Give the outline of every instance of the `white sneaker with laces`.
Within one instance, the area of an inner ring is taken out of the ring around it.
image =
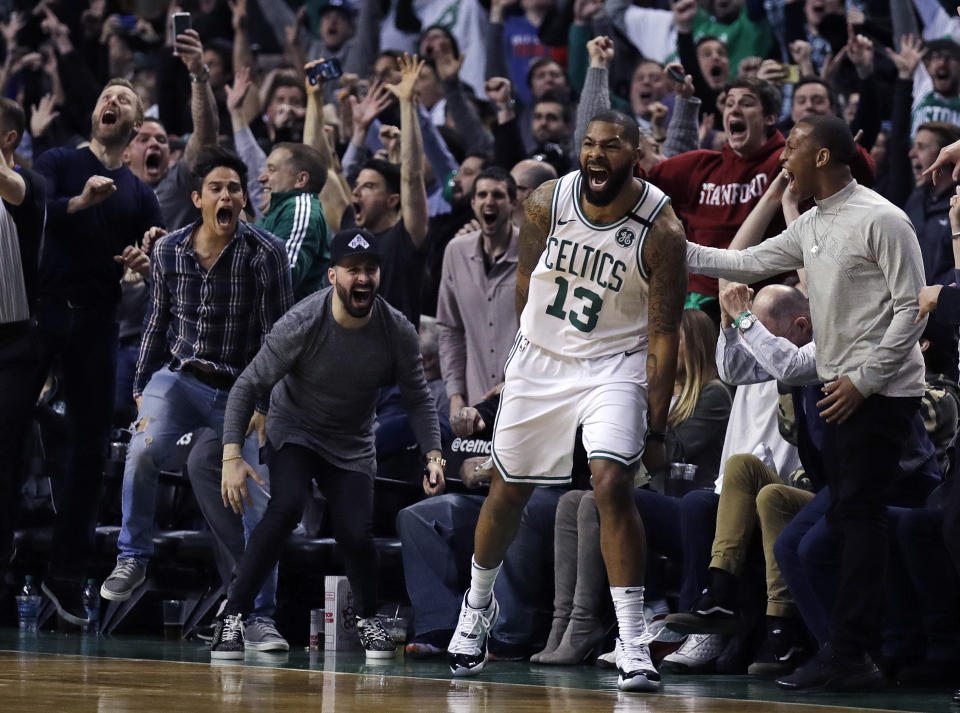
[[[615,647],[616,663],[619,674],[618,679],[618,688],[623,691],[657,691],[660,687],[660,676],[651,659],[649,648],[649,643],[654,637],[648,632],[625,643],[618,636]]]
[[[481,672],[488,660],[487,639],[490,631],[496,622],[499,614],[499,607],[493,594],[487,607],[483,609],[475,609],[467,605],[467,597],[465,593],[463,600],[459,620],[447,650],[451,671],[454,676],[468,676]]]
[[[678,650],[664,658],[661,666],[662,670],[674,673],[698,673],[711,667],[723,651],[725,644],[725,636],[720,634],[690,634]]]

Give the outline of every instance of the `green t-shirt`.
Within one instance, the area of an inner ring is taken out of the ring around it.
[[[915,136],[920,125],[927,122],[940,121],[960,125],[960,96],[948,98],[933,92],[928,92],[917,104],[912,111],[911,122],[911,137]]]
[[[745,57],[756,56],[763,58],[769,57],[775,48],[771,28],[765,20],[755,22],[749,19],[746,7],[743,7],[737,19],[731,24],[722,24],[702,9],[698,10],[693,22],[693,38],[696,44],[703,36],[714,35],[726,45],[730,64],[729,74],[731,79],[735,77],[740,63]]]

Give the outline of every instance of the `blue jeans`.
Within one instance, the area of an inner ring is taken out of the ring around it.
[[[118,558],[135,558],[145,564],[154,553],[154,542],[156,497],[162,461],[177,440],[184,434],[203,426],[213,429],[218,435],[222,434],[224,414],[229,390],[214,388],[202,383],[190,374],[164,367],[153,374],[143,392],[141,405],[126,459],[122,491],[122,527],[118,540]]]
[[[401,510],[397,517],[397,527],[402,546],[405,582],[414,611],[415,634],[419,636],[436,631],[452,631],[456,625],[463,595],[470,576],[470,561],[474,546],[474,533],[484,499],[483,495],[447,494],[427,499]],[[500,609],[500,616],[491,637],[504,644],[532,646],[541,642],[547,631],[552,613],[552,543],[557,502],[564,491],[556,488],[536,488],[524,510],[518,534],[507,551],[494,590]]]
[[[825,515],[830,507],[830,489],[825,487],[817,493],[809,503],[801,509],[777,538],[774,547],[775,558],[805,624],[821,647],[828,642],[830,629],[829,613],[837,587],[836,575],[840,560],[837,545],[837,534],[831,530]],[[817,563],[815,569],[808,571],[806,563]]]
[[[251,433],[244,442],[242,453],[244,460],[253,467],[266,483],[266,490],[251,480],[247,480],[247,488],[253,502],[252,506],[246,504],[243,515],[239,516],[223,505],[221,496],[222,446],[217,434],[212,429],[204,429],[194,434],[195,440],[188,459],[187,471],[195,497],[217,544],[215,556],[219,573],[224,584],[229,584],[251,534],[262,518],[270,498],[269,491],[270,478],[268,466],[260,463],[257,432]],[[278,567],[274,567],[272,574],[268,576],[256,597],[251,614],[273,618],[276,610],[276,598]]]

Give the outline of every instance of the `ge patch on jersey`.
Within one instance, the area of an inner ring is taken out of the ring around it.
[[[615,236],[616,243],[622,247],[629,248],[634,243],[636,236],[634,232],[629,228],[623,227],[618,230]]]

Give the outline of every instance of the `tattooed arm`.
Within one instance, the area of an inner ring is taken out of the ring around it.
[[[649,431],[666,432],[670,400],[674,389],[681,318],[687,287],[687,277],[685,251],[686,247],[685,233],[671,206],[667,205],[660,214],[643,248],[643,258],[651,273],[649,293],[649,347],[647,367]],[[664,442],[648,438],[643,458],[649,472],[665,466]]]
[[[516,310],[519,318],[527,302],[531,274],[535,268],[545,248],[550,229],[550,219],[551,203],[556,179],[546,182],[536,189],[525,201],[526,220],[520,231],[518,242],[518,267],[516,297]]]

